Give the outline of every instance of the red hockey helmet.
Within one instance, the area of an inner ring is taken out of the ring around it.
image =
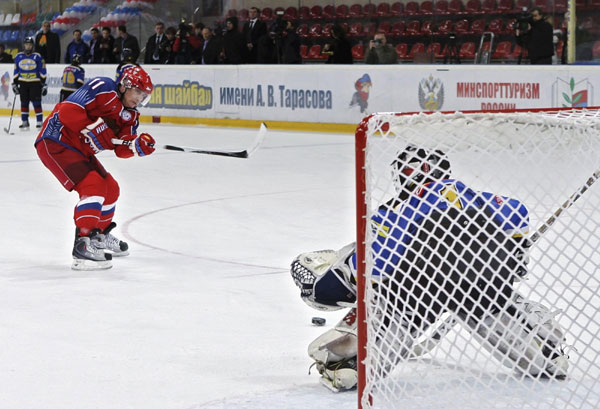
[[[153,90],[153,85],[149,75],[140,66],[132,66],[125,68],[121,75],[120,81],[119,83],[127,89],[132,89],[142,93],[140,105],[144,106],[149,102],[151,94]]]

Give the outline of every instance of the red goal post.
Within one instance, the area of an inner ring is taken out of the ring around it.
[[[540,193],[524,194],[534,210],[541,203],[539,213],[532,212],[532,231],[545,219],[549,209],[556,209],[580,186],[585,180],[580,177],[589,169],[596,171],[600,168],[600,159],[597,164],[593,155],[600,157],[600,107],[582,109],[564,108],[485,112],[477,111],[422,113],[378,113],[365,117],[357,128],[355,136],[356,162],[357,250],[358,350],[358,408],[380,407],[371,387],[367,390],[369,372],[366,364],[368,357],[368,338],[367,293],[372,287],[367,265],[369,242],[370,218],[378,205],[383,203],[394,193],[390,191],[391,183],[379,174],[375,176],[370,175],[369,160],[384,158],[381,162],[388,166],[400,150],[415,137],[414,144],[427,140],[428,148],[439,148],[448,153],[451,164],[456,157],[465,157],[469,155],[482,155],[481,161],[491,160],[496,156],[507,156],[507,166],[517,161],[509,158],[514,155],[529,163],[541,158],[551,165],[553,155],[569,157],[569,149],[573,149],[573,154],[584,155],[585,169],[573,169],[573,175],[559,177],[565,181],[551,198]],[[385,386],[385,393],[395,393],[400,390],[397,400],[404,402],[410,388],[400,383]],[[576,134],[577,141],[572,146],[565,142],[565,153],[551,148],[551,143],[559,143],[571,133]],[[600,403],[600,384],[585,382],[589,389],[585,391]],[[528,174],[519,175],[508,169],[502,177],[507,180],[513,177],[518,185]],[[586,305],[581,310],[588,320],[599,320],[600,312],[590,312]],[[496,176],[492,170],[489,175],[473,175],[472,180],[477,180],[483,184]],[[590,255],[587,268],[598,269],[600,261]],[[554,177],[565,170],[549,166],[549,178]],[[587,195],[592,200],[600,200],[596,185]],[[591,354],[600,358],[600,345],[593,343]],[[370,139],[384,142],[380,148],[369,148]],[[588,371],[600,374],[600,364],[591,363]],[[578,302],[594,303],[600,300],[596,298],[585,300],[572,296]],[[578,375],[587,369],[570,362]],[[495,132],[498,139],[485,140],[489,131]],[[381,149],[381,156],[377,153],[369,157],[369,149]],[[594,210],[586,210],[585,217],[597,216]],[[573,329],[573,333],[583,333],[582,324]],[[525,402],[511,407],[536,407]],[[570,390],[574,395],[570,404],[580,398],[576,392]],[[566,399],[562,393],[559,398],[553,397],[559,403]],[[544,180],[542,185],[553,187],[551,181]],[[443,389],[439,395],[453,396],[451,391],[449,395]],[[555,281],[566,286],[572,281]],[[539,294],[532,290],[534,296],[543,296],[549,293]],[[467,161],[460,166],[466,167],[472,161]],[[532,141],[528,139],[530,135],[539,139]],[[560,256],[551,255],[549,262]],[[534,175],[545,174],[543,169]],[[486,125],[478,130],[479,123]],[[574,234],[567,226],[567,233]],[[494,145],[494,149],[488,149],[488,145]],[[529,148],[532,158],[527,157]],[[435,357],[442,357],[443,351]],[[462,139],[465,132],[469,134]]]

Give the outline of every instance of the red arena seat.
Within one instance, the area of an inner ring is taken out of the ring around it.
[[[356,60],[363,60],[365,56],[364,53],[364,46],[361,44],[355,44],[352,48],[351,50],[353,59]]]
[[[322,18],[330,20],[334,18],[335,16],[335,7],[331,5],[327,5],[323,7],[322,12]]]
[[[448,5],[448,10],[449,14],[453,15],[458,14],[462,14],[463,12],[463,5],[461,0],[450,0],[449,4]]]
[[[420,25],[420,21],[416,20],[411,20],[407,25],[406,30],[406,34],[414,36],[419,35],[421,34]]]
[[[295,8],[297,7],[290,7],[286,8],[283,18],[283,19],[287,20],[294,21],[298,19],[298,10]]]
[[[448,9],[448,1],[446,0],[438,0],[435,4],[434,8],[433,13],[437,15],[444,15],[449,14]]]
[[[417,2],[413,1],[410,1],[406,4],[404,13],[409,16],[417,15],[419,12],[419,6]]]
[[[471,32],[474,34],[480,34],[484,32],[486,24],[485,19],[478,19],[474,21],[473,21],[471,25]]]
[[[317,23],[316,23],[312,25],[309,30],[309,36],[313,38],[316,38],[321,37],[322,33],[322,28],[321,24]]]
[[[405,43],[400,43],[396,45],[395,49],[399,59],[407,59],[408,57],[408,45]]]
[[[416,43],[412,46],[408,56],[409,59],[414,59],[416,54],[424,53],[425,51],[425,47],[424,43],[419,42],[417,43]]]
[[[349,17],[349,7],[346,5],[344,4],[336,6],[336,10],[335,17],[338,18],[345,19]]]
[[[469,28],[469,24],[468,20],[464,19],[457,21],[455,24],[454,30],[457,35],[461,35],[470,34]]]
[[[484,13],[488,14],[492,14],[497,13],[496,4],[496,0],[483,0],[481,9]]]
[[[465,13],[470,14],[480,14],[482,13],[480,0],[468,0],[465,6]]]
[[[302,24],[300,24],[297,29],[296,32],[300,37],[305,38],[309,36],[309,32],[308,25],[304,23]]]
[[[400,36],[404,35],[405,29],[405,23],[402,21],[398,21],[394,22],[390,31],[390,35],[393,36]]]
[[[396,2],[392,4],[391,9],[391,15],[395,17],[399,17],[403,15],[404,13],[404,4],[400,2]]]
[[[350,6],[349,12],[349,16],[352,18],[363,18],[362,7],[360,4],[354,4]]]
[[[363,15],[366,17],[376,16],[376,7],[375,5],[371,3],[368,3],[363,6]]]
[[[505,59],[510,54],[512,46],[512,43],[509,41],[502,41],[497,45],[496,49],[492,55],[493,60],[494,59]]]
[[[321,19],[322,17],[322,7],[318,5],[317,5],[310,7],[310,18],[313,19]]]
[[[444,20],[438,27],[438,33],[442,35],[445,35],[450,33],[451,31],[452,33],[453,24],[451,20]]]
[[[377,5],[376,10],[376,15],[379,17],[390,17],[391,15],[390,8],[390,4],[386,2],[382,2]]]
[[[433,2],[429,0],[426,0],[421,3],[419,10],[419,14],[422,15],[429,15],[433,14]]]
[[[466,42],[461,45],[459,52],[459,57],[461,58],[470,59],[474,59],[475,55],[475,46],[474,42]]]

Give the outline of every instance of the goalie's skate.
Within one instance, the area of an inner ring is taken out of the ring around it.
[[[109,254],[105,254],[103,250],[97,247],[94,239],[97,234],[92,234],[91,238],[86,236],[78,237],[76,238],[72,253],[73,257],[72,269],[75,270],[85,270],[84,271],[108,269],[112,267],[112,256]]]
[[[96,235],[92,240],[94,240],[96,247],[110,253],[115,257],[120,257],[129,255],[127,243],[118,239],[110,233],[116,226],[117,223],[111,222],[109,226],[101,233]]]
[[[356,388],[358,379],[356,363],[356,358],[351,358],[337,362],[333,362],[326,365],[317,362],[317,368],[321,374],[320,383],[331,391],[336,392],[347,391]]]

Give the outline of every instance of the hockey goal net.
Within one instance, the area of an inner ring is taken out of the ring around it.
[[[358,315],[359,327],[359,408],[600,408],[600,182],[595,183],[600,174],[600,110],[591,108],[582,110],[546,110],[504,113],[422,113],[416,114],[376,113],[364,119],[356,131]],[[405,181],[419,172],[431,171],[440,166],[437,177],[426,176],[415,184]],[[422,164],[418,152],[437,153],[437,159]]]

